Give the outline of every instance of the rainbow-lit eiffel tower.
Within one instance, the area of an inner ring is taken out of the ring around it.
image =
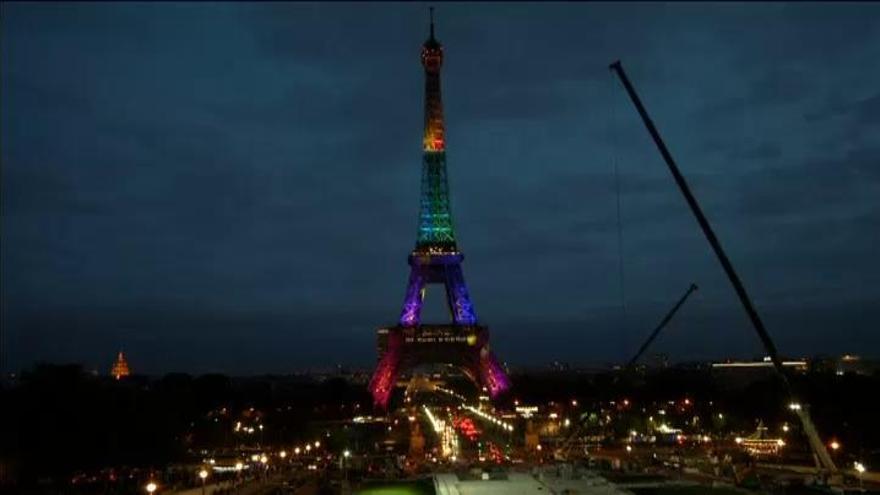
[[[370,382],[370,389],[377,407],[386,407],[400,372],[421,364],[439,363],[456,366],[495,397],[509,387],[509,380],[489,348],[489,329],[479,323],[464,280],[461,266],[464,256],[458,249],[451,216],[447,175],[446,171],[445,132],[440,85],[440,71],[443,60],[443,48],[435,38],[432,14],[429,39],[422,45],[421,62],[425,71],[425,115],[419,224],[416,246],[408,258],[411,269],[406,295],[398,325],[378,330],[379,363]],[[421,311],[427,284],[443,284],[452,320],[449,324],[421,324]]]

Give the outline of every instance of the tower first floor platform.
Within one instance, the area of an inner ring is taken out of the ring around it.
[[[472,380],[479,385],[485,387],[491,396],[495,397],[509,387],[509,380],[505,372],[489,348],[489,328],[481,325],[464,326],[451,324],[441,325],[396,326],[377,329],[377,342],[379,362],[370,384],[370,390],[377,406],[386,407],[399,374],[422,364],[448,364],[459,368]]]

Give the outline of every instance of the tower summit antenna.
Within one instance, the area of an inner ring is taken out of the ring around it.
[[[435,39],[434,30],[434,7],[432,6],[433,7],[429,7],[430,29],[430,39]]]

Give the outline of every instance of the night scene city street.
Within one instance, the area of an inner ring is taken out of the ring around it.
[[[0,495],[737,495],[880,494],[880,2],[701,3],[39,2],[3,1],[0,15]]]

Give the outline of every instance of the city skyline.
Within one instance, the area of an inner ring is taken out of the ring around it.
[[[417,225],[423,84],[417,56],[427,28],[427,4],[366,6],[297,4],[109,5],[3,3],[3,187],[2,314],[4,371],[14,372],[37,361],[79,361],[107,368],[121,348],[136,370],[247,373],[294,371],[334,363],[368,367],[375,362],[374,328],[392,322],[405,289],[406,259]],[[645,5],[637,13],[620,5],[441,5],[437,7],[438,33],[449,53],[443,68],[452,210],[481,321],[492,328],[493,348],[511,364],[619,362],[629,357],[690,282],[701,288],[653,347],[677,360],[763,353],[745,315],[625,95],[606,66],[622,58],[785,356],[846,353],[877,356],[880,267],[876,262],[880,149],[869,138],[880,128],[880,95],[873,83],[880,77],[880,16],[864,15],[878,5]],[[614,163],[620,172],[625,318],[621,318]],[[440,293],[430,293],[425,313],[440,319]]]

